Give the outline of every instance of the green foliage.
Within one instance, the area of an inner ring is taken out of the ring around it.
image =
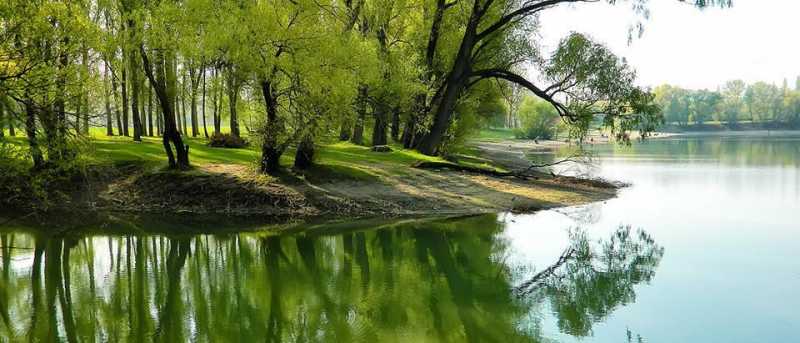
[[[728,81],[723,88],[722,94],[721,113],[716,118],[721,121],[724,120],[730,125],[736,125],[742,115],[743,101],[743,96],[747,87],[743,81],[739,80],[734,80],[732,81]]]
[[[629,142],[628,132],[635,130],[644,136],[653,131],[662,120],[661,109],[654,104],[654,96],[648,91],[640,88],[634,84],[636,76],[634,71],[626,61],[616,56],[605,46],[595,42],[585,35],[574,33],[563,39],[549,60],[543,63],[544,76],[552,85],[545,92],[550,103],[554,106],[558,114],[563,117],[571,124],[570,135],[581,140],[587,133],[592,123],[598,120],[620,141]],[[564,104],[554,99],[562,96],[570,100]]]
[[[528,95],[523,101],[518,113],[521,127],[513,130],[515,137],[521,139],[541,139],[548,140],[553,138],[557,132],[557,126],[560,121],[560,117],[556,111],[550,104],[540,99]]]
[[[705,90],[701,90],[694,93],[691,99],[692,114],[691,114],[690,119],[694,122],[700,124],[704,123],[706,121],[711,119],[713,115],[719,113],[719,106],[722,99],[721,95],[717,92],[713,92]]]
[[[86,184],[92,177],[96,177],[90,167],[91,161],[87,158],[91,154],[83,146],[71,148],[76,150],[81,149],[80,158],[64,161],[57,163],[48,162],[48,165],[32,170],[32,166],[27,157],[27,148],[18,141],[7,141],[0,138],[0,195],[0,207],[31,211],[46,210],[54,205],[61,205],[68,204],[71,200],[71,193]]]
[[[666,123],[681,126],[692,124],[701,125],[708,121],[714,120],[725,123],[728,127],[736,127],[744,122],[765,127],[796,127],[800,122],[800,90],[789,88],[786,81],[781,87],[763,82],[758,82],[749,85],[740,80],[732,80],[723,85],[719,91],[699,90],[689,90],[669,85],[662,85],[654,89],[656,103],[660,106],[663,111]]]

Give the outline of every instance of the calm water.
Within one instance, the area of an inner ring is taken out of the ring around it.
[[[696,138],[652,141],[632,147],[594,147],[600,166],[588,172],[634,183],[616,198],[603,203],[526,215],[499,214],[455,219],[319,226],[280,235],[263,231],[217,234],[158,234],[165,229],[176,233],[166,224],[135,224],[120,221],[82,228],[78,234],[43,234],[53,228],[5,227],[0,232],[0,341],[285,341],[420,341],[657,342],[789,342],[797,340],[800,323],[800,171],[800,137],[766,138]]]

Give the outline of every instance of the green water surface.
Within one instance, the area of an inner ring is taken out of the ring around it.
[[[202,225],[138,219],[72,220],[67,229],[59,225],[34,226],[11,223],[0,229],[0,342],[35,341],[116,342],[120,341],[195,342],[255,341],[396,342],[795,342],[800,324],[800,223],[800,136],[679,138],[655,140],[629,147],[593,146],[597,167],[572,171],[632,182],[617,198],[605,202],[526,215],[499,214],[443,219],[356,222],[293,228],[287,231],[261,230],[259,225]]]

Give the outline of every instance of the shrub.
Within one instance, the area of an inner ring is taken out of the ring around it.
[[[212,147],[231,148],[241,148],[245,147],[249,144],[244,138],[231,135],[227,133],[214,133],[209,139],[207,145]]]

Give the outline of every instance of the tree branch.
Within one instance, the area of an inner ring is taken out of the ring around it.
[[[481,79],[490,78],[497,78],[504,79],[524,87],[534,93],[535,95],[551,104],[556,110],[560,116],[571,119],[575,119],[575,116],[566,107],[566,106],[556,100],[549,94],[532,83],[523,77],[507,70],[494,68],[475,71],[472,71],[471,75],[479,78],[469,84],[473,84]]]
[[[600,0],[548,0],[544,1],[541,1],[530,4],[530,3],[518,9],[507,14],[496,21],[496,22],[477,34],[476,40],[480,40],[492,33],[502,28],[513,20],[519,17],[524,17],[535,13],[546,8],[563,3],[588,2],[596,2]]]

